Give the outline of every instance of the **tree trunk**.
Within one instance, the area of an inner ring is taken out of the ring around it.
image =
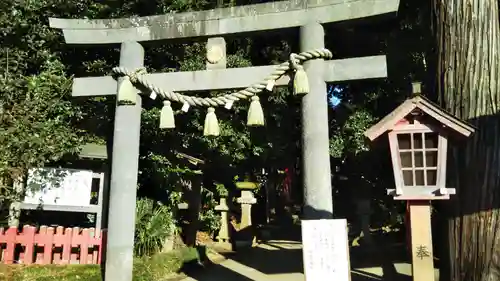
[[[434,0],[435,24],[438,44],[438,60],[437,79],[440,103],[449,111],[459,117],[472,123],[476,128],[476,133],[465,143],[453,149],[449,155],[450,161],[448,166],[450,171],[448,184],[457,188],[457,194],[449,203],[448,237],[449,251],[449,269],[441,275],[451,274],[444,280],[457,281],[493,281],[500,280],[500,199],[500,125],[499,111],[500,99],[500,64],[498,0]]]
[[[201,208],[201,200],[202,180],[201,175],[194,175],[189,179],[181,179],[182,183],[188,204],[188,218],[189,224],[186,230],[185,240],[185,244],[190,247],[196,246],[196,239],[200,224],[200,219],[199,219]]]

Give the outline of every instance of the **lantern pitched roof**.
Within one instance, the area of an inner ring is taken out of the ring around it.
[[[476,129],[470,124],[459,119],[442,109],[440,107],[421,95],[419,95],[408,99],[387,115],[377,123],[365,131],[364,135],[372,141],[379,137],[381,135],[390,130],[401,120],[417,108],[427,115],[433,118],[448,128],[466,137],[470,136]]]

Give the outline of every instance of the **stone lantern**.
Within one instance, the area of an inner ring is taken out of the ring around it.
[[[365,136],[372,142],[387,133],[394,177],[395,188],[386,190],[388,194],[393,196],[395,200],[407,200],[409,224],[408,230],[411,243],[413,281],[426,281],[435,280],[435,274],[433,260],[431,226],[431,200],[442,199],[449,199],[451,194],[456,194],[455,188],[448,188],[446,184],[446,172],[448,145],[449,141],[469,137],[474,131],[474,127],[446,112],[420,94],[420,83],[413,83],[413,97],[406,100],[394,110],[365,132]]]
[[[252,225],[252,220],[251,213],[252,205],[256,204],[257,200],[252,192],[259,188],[259,184],[255,182],[247,181],[243,181],[241,182],[236,182],[235,184],[238,189],[241,190],[241,197],[237,198],[237,202],[241,205],[241,219],[237,237],[235,244],[237,248],[241,248],[250,247],[255,243],[254,231]]]
[[[243,229],[244,228],[252,226],[251,209],[252,205],[257,203],[257,199],[255,197],[253,193],[254,190],[258,189],[259,185],[255,182],[245,181],[243,182],[236,182],[236,187],[241,190],[241,197],[237,198],[237,202],[241,204],[242,211],[240,227]]]

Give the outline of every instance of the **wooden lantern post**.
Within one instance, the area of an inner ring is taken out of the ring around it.
[[[446,174],[447,144],[450,137],[468,137],[475,131],[472,126],[454,117],[420,95],[420,83],[413,83],[413,89],[414,97],[408,99],[380,121],[365,132],[365,136],[372,141],[376,139],[387,132],[390,148],[395,184],[395,189],[388,189],[388,194],[393,195],[395,200],[408,200],[410,225],[412,264],[413,281],[426,281],[435,280],[434,269],[431,224],[431,200],[445,200],[450,198],[450,194],[455,194],[455,188],[446,188]]]

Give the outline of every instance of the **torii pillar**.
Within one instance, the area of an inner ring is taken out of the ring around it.
[[[329,149],[328,110],[325,76],[325,63],[323,59],[318,59],[305,62],[304,67],[309,80],[310,92],[302,98],[302,170],[304,181],[304,206],[303,219],[331,219],[333,215],[333,206]],[[323,26],[318,22],[311,21],[300,28],[300,47],[301,51],[316,49],[321,49],[325,47]]]

